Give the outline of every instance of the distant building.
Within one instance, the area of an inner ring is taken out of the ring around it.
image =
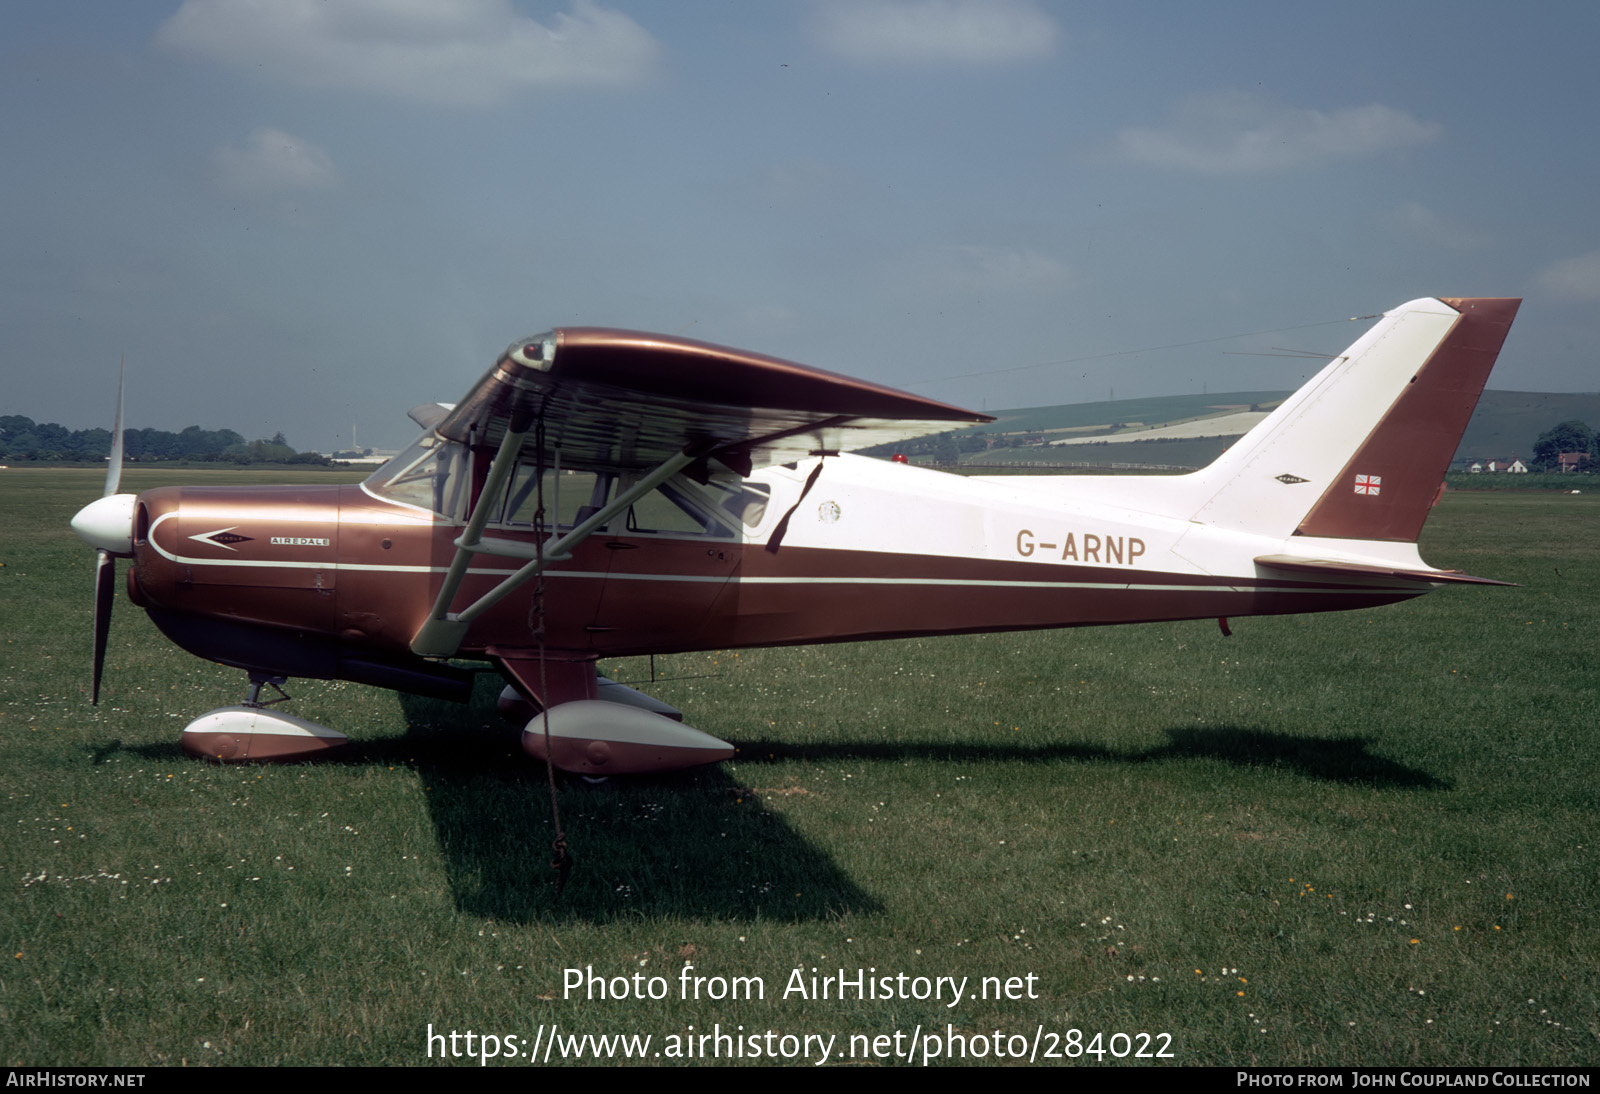
[[[1561,472],[1572,472],[1582,470],[1584,465],[1591,459],[1588,452],[1560,452],[1557,457],[1557,470]]]
[[[1492,473],[1502,473],[1525,474],[1528,470],[1525,464],[1518,458],[1513,457],[1508,459],[1495,459],[1488,461],[1487,470]]]

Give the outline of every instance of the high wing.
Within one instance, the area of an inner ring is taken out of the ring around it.
[[[514,342],[467,396],[435,426],[447,439],[477,445],[498,445],[511,424],[528,425],[542,418],[546,449],[559,449],[561,466],[574,469],[647,470],[686,450],[746,474],[756,467],[886,443],[993,420],[988,416],[897,390],[772,357],[686,339],[606,328],[562,328]]]
[[[934,431],[990,421],[990,417],[900,391],[772,357],[669,336],[600,328],[561,328],[513,343],[466,397],[436,421],[433,432],[472,450],[494,452],[486,473],[476,481],[470,514],[431,614],[414,636],[410,648],[421,656],[446,657],[456,653],[472,620],[555,561],[566,559],[577,545],[670,477],[681,472],[702,479],[722,468],[744,476],[759,467],[905,439]],[[629,482],[609,503],[585,515],[571,530],[536,544],[483,535],[490,511],[526,447],[544,467],[621,473]],[[454,611],[454,600],[475,553],[527,559],[524,566],[474,602]]]

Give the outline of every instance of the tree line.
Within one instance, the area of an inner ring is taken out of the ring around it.
[[[124,434],[124,457],[131,462],[188,461],[246,464],[264,462],[327,465],[328,459],[315,452],[296,452],[279,431],[273,438],[248,441],[233,429],[207,430],[192,425],[178,432],[154,429],[125,429]],[[11,461],[51,462],[98,461],[110,456],[112,432],[104,427],[72,431],[56,423],[38,423],[21,415],[4,415],[0,417],[0,459]]]
[[[1579,420],[1570,420],[1559,424],[1541,434],[1535,443],[1530,471],[1559,471],[1558,458],[1561,453],[1586,453],[1590,458],[1590,463],[1584,470],[1592,469],[1596,460],[1600,460],[1600,436],[1585,423]]]

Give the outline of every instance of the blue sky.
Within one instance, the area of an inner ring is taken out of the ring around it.
[[[1336,353],[1365,327],[1344,321],[1426,295],[1520,295],[1528,300],[1490,385],[1502,389],[1595,391],[1600,313],[1600,143],[1598,139],[1600,5],[1452,3],[1048,3],[1043,0],[794,0],[770,3],[487,0],[215,0],[74,4],[22,0],[0,7],[1,411],[83,428],[110,423],[117,356],[128,355],[130,425],[281,431],[299,448],[406,443],[410,405],[459,398],[512,338],[562,324],[658,330],[767,352],[979,408],[1297,386],[1316,362],[1268,354],[1276,347]]]

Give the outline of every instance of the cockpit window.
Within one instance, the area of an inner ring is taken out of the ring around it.
[[[458,519],[462,485],[465,479],[465,448],[430,432],[378,469],[363,485],[370,493],[385,499],[426,509],[450,519]]]

